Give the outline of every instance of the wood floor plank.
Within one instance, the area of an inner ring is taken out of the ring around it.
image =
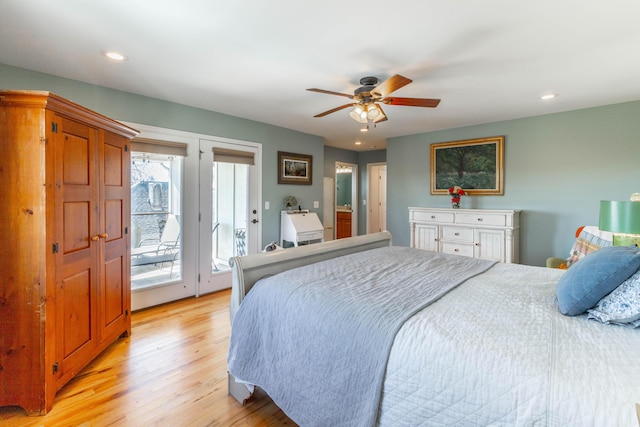
[[[192,298],[136,312],[132,316],[132,335],[115,342],[58,392],[52,410],[43,417],[28,417],[20,407],[0,407],[0,426],[15,427],[105,427],[109,426],[130,427],[144,426],[197,427],[201,426],[270,427],[296,425],[260,390],[253,400],[243,406],[227,394],[226,358],[230,331],[229,308],[230,291],[226,290],[198,298]]]

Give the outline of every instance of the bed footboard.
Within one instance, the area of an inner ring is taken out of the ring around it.
[[[244,297],[258,280],[264,277],[276,274],[297,267],[349,254],[392,245],[392,237],[389,232],[385,231],[366,235],[336,240],[315,244],[239,257],[233,257],[229,260],[232,271],[232,290],[230,306],[231,323]],[[238,383],[232,375],[228,373],[228,393],[243,405],[252,398],[253,392],[244,384]]]
[[[245,295],[249,292],[252,286],[261,278],[279,273],[293,268],[349,254],[392,245],[392,236],[388,231],[342,239],[281,250],[239,257],[233,257],[229,260],[232,271],[232,290],[230,306],[230,314],[232,323],[236,312]]]
[[[253,398],[254,391],[250,390],[247,386],[241,383],[238,383],[233,375],[228,373],[228,394],[237,400],[243,406],[249,401]]]

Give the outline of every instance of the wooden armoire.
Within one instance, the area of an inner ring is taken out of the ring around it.
[[[21,406],[30,415],[42,415],[51,409],[56,392],[111,343],[131,331],[130,310],[130,140],[138,131],[49,92],[37,91],[0,91],[0,406]]]

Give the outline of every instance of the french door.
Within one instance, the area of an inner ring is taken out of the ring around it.
[[[260,182],[261,145],[215,138],[217,139],[199,139],[199,258],[197,295],[208,293],[231,287],[231,273],[228,260],[234,256],[256,253],[260,250],[261,238],[261,193]]]

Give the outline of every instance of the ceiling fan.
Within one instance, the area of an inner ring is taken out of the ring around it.
[[[417,107],[428,107],[435,108],[439,103],[441,99],[413,98],[391,97],[388,95],[412,82],[412,80],[396,74],[379,84],[378,78],[369,76],[360,79],[361,87],[356,89],[352,95],[320,89],[314,88],[306,89],[309,91],[335,95],[346,97],[356,101],[328,110],[313,117],[322,117],[340,110],[354,106],[354,109],[350,112],[350,116],[359,123],[368,124],[370,120],[375,124],[388,120],[380,104]]]

